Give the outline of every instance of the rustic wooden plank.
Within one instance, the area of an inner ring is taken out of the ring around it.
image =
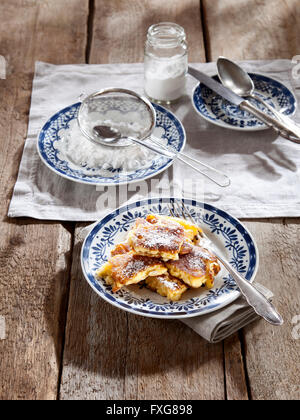
[[[134,0],[129,2],[125,0],[117,1],[95,0],[94,15],[94,28],[91,47],[90,63],[102,63],[139,62],[143,61],[144,48],[144,44],[148,27],[155,23],[167,21],[177,23],[184,27],[186,31],[189,47],[189,60],[192,62],[198,62],[205,61],[205,54],[201,24],[200,0],[187,0],[183,1],[169,0],[151,0],[150,2],[146,0]]]
[[[60,398],[65,399],[187,399],[224,399],[223,350],[221,345],[210,345],[180,322],[148,319],[130,314],[113,307],[105,302],[94,293],[84,279],[80,267],[80,251],[84,234],[81,228],[77,228],[76,232],[70,291],[70,296]]]
[[[255,31],[250,31],[248,24],[244,17],[247,14],[246,9],[253,7],[253,2],[249,3],[242,0],[235,1],[230,1],[226,0],[221,2],[214,0],[210,1],[202,0],[202,16],[203,20],[206,55],[207,61],[213,61],[220,55],[224,55],[233,58],[241,59],[244,58],[243,54],[249,54],[247,58],[251,58],[248,43],[249,35],[257,36],[257,25]],[[241,344],[237,334],[224,341],[224,358],[225,376],[226,396],[228,400],[245,400],[249,399],[246,381],[246,373],[244,369],[244,363]],[[235,24],[238,24],[238,28],[235,32]],[[255,44],[254,48],[258,48]]]
[[[32,0],[12,0],[0,2],[1,25],[0,30],[0,52],[8,61],[8,79],[0,81],[0,205],[0,314],[6,325],[6,338],[0,341],[0,399],[56,399],[57,393],[65,319],[72,242],[71,227],[53,223],[32,222],[22,219],[10,220],[5,217],[17,174],[27,127],[31,88],[35,60],[43,60],[55,63],[85,62],[86,26],[88,7],[88,0],[68,0],[68,8],[59,0],[40,2]]]
[[[222,344],[215,345],[209,344],[194,332],[179,321],[169,321],[146,319],[128,315],[128,345],[125,384],[125,397],[129,399],[156,399],[177,400],[220,400],[225,398]]]
[[[221,55],[237,60],[250,59],[262,59],[285,58],[290,59],[299,52],[300,35],[299,30],[300,17],[299,0],[253,0],[249,1],[241,0],[202,0],[204,14],[207,45],[207,54],[209,61],[214,61]]]
[[[127,341],[127,317],[125,313],[117,309],[112,310],[110,305],[99,298],[91,289],[83,277],[80,262],[80,254],[83,236],[82,227],[76,230],[71,276],[70,295],[63,364],[63,370],[60,395],[60,399],[124,399],[124,381],[126,365]]]
[[[1,225],[0,270],[0,291],[1,295],[0,314],[5,319],[6,335],[0,342],[1,359],[0,364],[1,373],[0,380],[0,399],[55,399],[57,394],[57,386],[60,363],[62,337],[64,326],[67,295],[71,235],[58,224],[42,224],[23,221],[11,223],[7,221]]]
[[[299,289],[297,266],[299,262],[299,220],[293,220],[286,223],[281,218],[262,221],[250,221],[246,223],[257,241],[261,257],[260,269],[257,280],[271,289],[276,295],[275,301],[286,320],[285,326],[279,329],[273,328],[262,321],[250,326],[246,330],[244,341],[247,371],[249,381],[251,397],[255,399],[281,398],[282,397],[299,398],[299,383],[296,379],[299,374],[297,358],[299,351],[299,342],[292,339],[291,332],[292,328],[291,319],[300,312],[298,303]],[[241,0],[224,0],[220,3],[216,0],[202,0],[205,23],[208,56],[210,60],[215,60],[220,54],[236,60],[251,59],[292,58],[298,52],[299,36],[298,29],[300,21],[299,9],[297,0],[255,0],[248,2]],[[282,281],[287,282],[289,286],[282,287]],[[229,357],[225,347],[225,358]],[[225,375],[228,376],[228,368]]]
[[[197,399],[224,399],[223,344],[213,346],[207,343],[191,330],[179,322],[150,319],[132,315],[117,309],[98,298],[82,277],[79,261],[82,227],[78,225],[74,250],[68,315],[60,399]],[[110,1],[96,0],[94,10],[94,24],[90,63],[119,62],[135,62],[143,60],[143,46],[148,26],[159,21],[174,21],[186,27],[189,40],[190,61],[204,61],[205,53],[203,47],[199,1],[189,0],[184,2],[171,0],[160,1]]]
[[[241,346],[239,337],[238,332],[232,336],[224,340],[224,361],[225,373],[226,395],[227,400],[248,400],[249,397],[247,387],[243,356],[241,350]]]
[[[249,326],[245,330],[245,344],[247,369],[251,391],[252,399],[300,399],[300,386],[299,382],[300,372],[299,360],[300,340],[293,332],[296,326],[293,322],[294,317],[299,316],[300,312],[299,298],[300,294],[300,278],[299,273],[300,255],[299,251],[300,243],[300,219],[287,219],[285,220],[257,221],[246,222],[257,241],[260,252],[260,258],[261,262],[257,280],[273,291],[275,297],[274,301],[285,321],[284,326],[279,328],[273,327],[262,321]]]

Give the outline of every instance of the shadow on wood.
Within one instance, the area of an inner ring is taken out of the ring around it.
[[[195,398],[208,397],[223,398],[224,394],[223,350],[222,344],[214,345],[209,344],[186,326],[178,321],[154,319],[138,316],[119,310],[101,299],[90,287],[82,276],[79,257],[81,248],[81,241],[75,244],[71,281],[70,298],[63,366],[61,397],[73,398],[77,395],[87,395],[91,398],[138,398],[149,394],[152,399],[154,395],[153,387],[160,392],[160,398],[171,397],[171,391],[174,398]],[[181,384],[176,383],[177,377],[181,377]],[[200,391],[202,382],[207,386]]]

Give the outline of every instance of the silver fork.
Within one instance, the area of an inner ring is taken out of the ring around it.
[[[274,307],[271,302],[250,283],[245,279],[222,257],[220,255],[210,240],[199,227],[198,231],[199,233],[198,244],[211,251],[216,256],[219,261],[226,269],[235,281],[241,292],[250,306],[252,306],[256,313],[263,318],[270,324],[278,326],[282,325],[284,321],[281,316]],[[189,219],[194,225],[198,227],[198,224],[186,207],[183,200],[181,200],[181,207],[178,202],[173,202],[173,208],[169,204],[169,209],[172,216],[184,218],[185,220]],[[177,210],[174,208],[176,203]]]

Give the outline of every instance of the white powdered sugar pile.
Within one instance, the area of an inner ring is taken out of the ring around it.
[[[163,101],[171,101],[175,100],[183,94],[186,82],[186,57],[175,56],[172,60],[164,61],[153,60],[148,63],[145,73],[145,93],[151,98]]]
[[[134,144],[124,147],[113,147],[95,144],[86,138],[82,133],[78,125],[77,120],[72,120],[68,129],[61,130],[60,135],[60,140],[56,142],[55,147],[58,151],[62,160],[67,160],[80,167],[84,168],[88,171],[92,169],[101,170],[107,170],[112,169],[121,170],[126,172],[140,169],[147,165],[153,159],[154,155],[147,148]],[[133,136],[141,131],[139,124],[124,127],[110,121],[101,121],[101,123],[129,133]]]

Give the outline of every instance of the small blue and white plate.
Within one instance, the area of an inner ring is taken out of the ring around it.
[[[171,319],[192,317],[207,314],[222,308],[237,299],[241,295],[234,281],[223,267],[215,280],[214,288],[210,290],[203,288],[188,290],[179,302],[172,302],[140,285],[127,286],[112,294],[111,286],[107,285],[104,280],[98,280],[95,276],[96,271],[108,260],[111,251],[116,244],[124,241],[128,231],[139,217],[143,217],[150,213],[170,215],[168,204],[180,199],[168,198],[156,198],[136,202],[120,208],[107,215],[94,226],[83,243],[81,255],[81,262],[84,275],[89,284],[98,295],[108,302],[117,307],[135,314],[155,318],[166,318]],[[251,283],[254,279],[258,268],[259,260],[257,247],[254,240],[246,227],[229,214],[211,205],[184,198],[185,206],[195,218],[216,247],[221,255],[228,260],[233,267]]]
[[[209,122],[222,127],[227,128],[244,131],[256,131],[269,128],[264,123],[258,120],[251,114],[241,109],[215,93],[211,89],[200,83],[194,89],[192,97],[192,102],[196,112]],[[292,92],[283,84],[271,78],[259,74],[249,73],[255,85],[255,93],[268,103],[284,114],[290,116],[295,113],[297,105],[296,99]],[[270,113],[260,102],[253,99],[247,99],[262,111]],[[218,76],[214,76],[215,80],[219,81]]]
[[[81,103],[76,103],[60,111],[51,117],[46,123],[41,130],[38,137],[37,146],[38,152],[43,162],[53,171],[60,176],[79,183],[95,185],[105,185],[105,186],[126,184],[147,179],[156,175],[167,169],[173,162],[173,160],[156,154],[140,169],[124,172],[115,168],[106,168],[102,171],[77,165],[69,159],[66,153],[62,153],[58,143],[62,141],[63,134],[69,127],[71,122],[77,118],[79,109]],[[179,152],[184,149],[186,138],[184,127],[174,114],[157,104],[153,104],[156,112],[156,126],[153,132],[154,136],[161,139],[163,144],[170,147],[170,149]]]

